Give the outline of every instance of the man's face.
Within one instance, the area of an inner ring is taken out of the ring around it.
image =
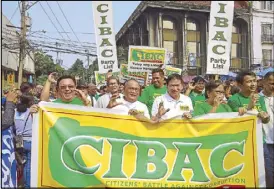
[[[170,80],[167,86],[167,89],[170,96],[174,98],[178,97],[178,94],[179,96],[183,88],[183,86],[181,80],[176,79],[172,79],[171,82]]]
[[[124,85],[121,84],[119,87],[119,93],[123,93],[124,89]]]
[[[263,86],[265,91],[270,92],[272,92],[274,95],[274,77],[272,74],[270,77],[264,80],[264,85]]]
[[[247,75],[245,76],[244,77],[242,85],[241,83],[240,86],[241,90],[247,92],[255,92],[257,88],[257,84],[256,77],[254,76]]]
[[[163,86],[164,82],[164,76],[162,75],[158,72],[159,73],[156,73],[152,74],[152,84],[157,88],[159,88]]]
[[[75,91],[76,87],[75,84],[72,79],[62,79],[59,84],[58,88],[58,92],[59,96],[63,101],[67,102],[71,101],[74,97],[75,99]]]
[[[132,102],[138,101],[137,100],[140,93],[140,86],[137,82],[133,81],[130,81],[126,83],[124,90],[124,95],[127,101]]]
[[[111,81],[110,79],[107,87],[107,91],[111,93],[111,94],[119,92],[118,91],[119,87],[118,83],[116,79],[111,79]]]
[[[198,81],[196,84],[195,91],[200,92],[200,93],[204,90],[205,86],[205,85],[204,81]]]
[[[230,86],[235,86],[236,84],[236,82],[234,80],[230,82]]]
[[[88,91],[90,95],[96,95],[97,91],[97,89],[95,85],[91,85],[93,86],[89,86]]]

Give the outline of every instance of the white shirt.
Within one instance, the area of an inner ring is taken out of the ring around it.
[[[138,101],[136,101],[132,103],[127,101],[126,101],[123,97],[121,101],[123,103],[112,108],[113,109],[118,110],[122,110],[124,113],[124,115],[128,115],[129,110],[134,109],[143,114],[143,115],[149,119],[150,119],[150,117],[148,109],[146,105]]]
[[[266,124],[263,124],[263,128],[265,135],[266,139],[266,143],[269,144],[274,144],[274,113],[274,97],[268,97],[266,96],[262,93],[259,94],[263,96],[264,96],[265,106],[266,104],[266,109],[270,117],[270,121]]]
[[[179,100],[176,100],[171,97],[168,93],[165,94],[156,98],[154,101],[152,108],[152,116],[156,116],[156,115],[158,112],[160,102],[163,102],[164,108],[167,109],[169,108],[171,110],[165,114],[160,118],[164,120],[179,116],[182,116],[185,112],[189,112],[193,111],[193,106],[190,97],[180,94],[180,96]]]
[[[112,95],[111,93],[107,93],[103,95],[104,96],[99,97],[96,103],[95,108],[106,108],[108,106],[110,99]],[[121,98],[116,100],[118,103],[122,97],[123,99],[123,95],[121,94],[119,94],[120,97]]]

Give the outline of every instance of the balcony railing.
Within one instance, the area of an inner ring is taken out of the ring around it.
[[[261,38],[262,43],[267,42],[265,43],[270,43],[268,42],[273,43],[274,43],[274,35],[262,35]]]

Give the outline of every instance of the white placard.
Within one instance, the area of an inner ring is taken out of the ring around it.
[[[93,11],[94,25],[96,38],[97,50],[98,61],[99,73],[107,73],[110,69],[114,72],[118,71],[118,67],[117,52],[116,46],[115,35],[113,25],[113,20],[112,1],[92,1]]]
[[[230,63],[231,42],[232,38],[232,27],[233,23],[234,5],[234,1],[211,1],[210,21],[209,26],[209,39],[208,44],[207,65],[207,69],[206,74],[212,74],[227,75],[229,71]]]

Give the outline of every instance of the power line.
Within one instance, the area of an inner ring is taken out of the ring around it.
[[[58,23],[63,31],[65,31],[62,25],[59,21],[52,9],[48,2],[46,0],[46,2],[52,13]],[[71,40],[67,33],[65,33],[69,40],[71,41]]]
[[[80,42],[79,38],[78,38],[70,24],[62,9],[59,3],[57,2],[59,1],[56,1],[58,5],[58,6],[62,13],[70,28],[75,36],[79,42]]]
[[[37,3],[39,3],[44,12],[47,16],[50,21],[57,31],[64,40],[65,40],[63,36],[62,35],[53,22],[45,10],[40,1]]]
[[[11,22],[16,13],[19,8],[19,6],[18,4],[14,12],[9,20],[11,24]],[[18,2],[19,4],[19,1]]]
[[[54,38],[44,34],[40,34],[36,33],[34,36],[34,34],[30,34],[26,36],[33,38],[48,39],[56,40],[66,42],[74,42],[79,43],[78,41],[68,40],[66,39]],[[18,31],[11,30],[4,28],[3,27],[2,34],[4,34],[12,36],[19,37],[14,33]],[[96,45],[96,43],[86,42],[79,42],[84,45],[85,44]],[[60,33],[62,33],[61,31]]]

